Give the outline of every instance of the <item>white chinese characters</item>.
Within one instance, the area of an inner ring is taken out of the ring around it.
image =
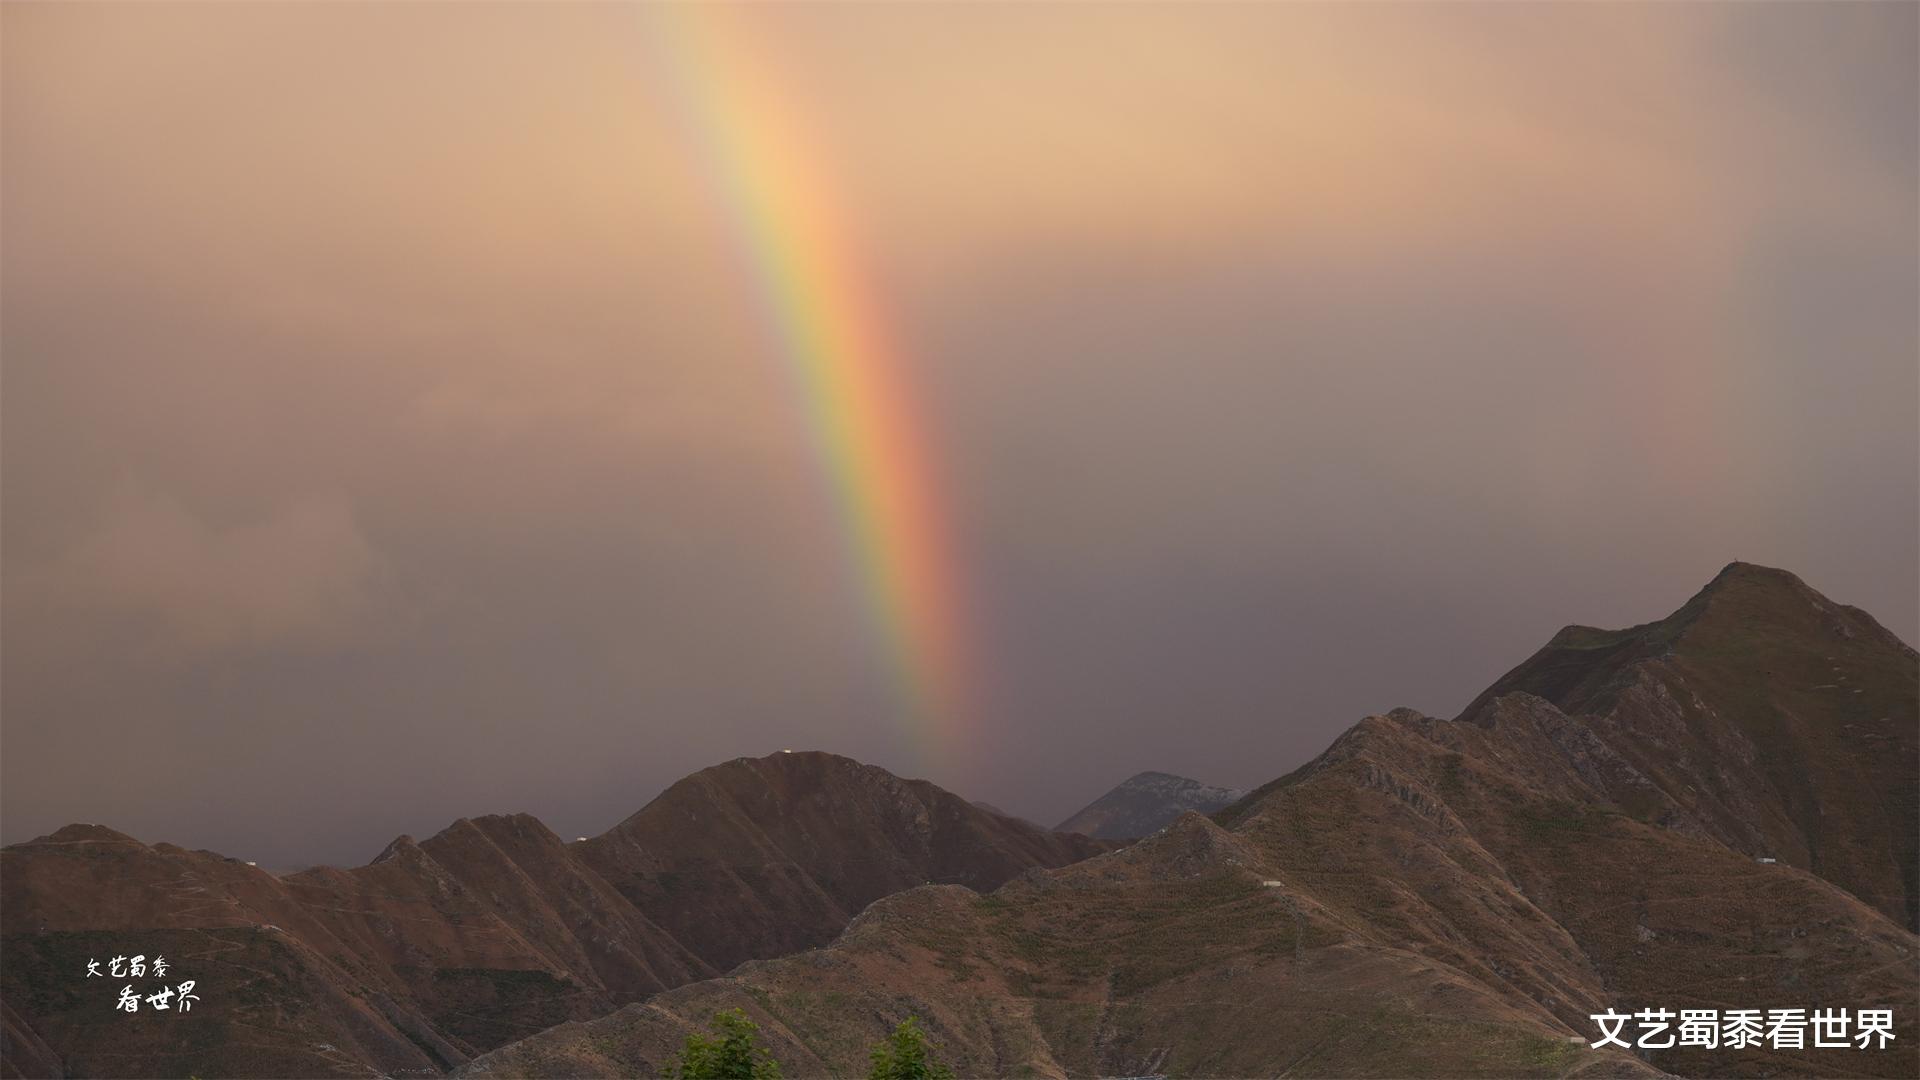
[[[123,986],[114,1004],[115,1011],[137,1013],[143,999],[151,1011],[167,1011],[188,1012],[199,998],[194,992],[196,984],[195,980],[183,980],[177,987],[163,986],[156,992],[144,995],[137,992],[132,982]],[[149,968],[145,955],[117,956],[108,961],[107,973],[103,974],[98,960],[89,959],[83,977],[146,978],[150,970],[154,977],[163,977],[170,968],[164,957],[156,955]]]
[[[1611,1045],[1627,1049],[1740,1049],[1755,1048],[1780,1050],[1823,1049],[1881,1049],[1894,1039],[1892,1009],[1819,1009],[1791,1008],[1670,1011],[1659,1007],[1630,1012],[1608,1011],[1588,1016],[1599,1027],[1600,1037],[1589,1044],[1596,1049]],[[1628,1024],[1636,1025],[1630,1034]]]

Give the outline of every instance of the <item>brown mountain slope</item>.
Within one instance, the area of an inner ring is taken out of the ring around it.
[[[405,1032],[431,1028],[423,1013],[387,994],[349,994],[342,989],[362,985],[362,974],[334,963],[304,941],[328,941],[329,935],[269,874],[210,853],[147,845],[98,826],[70,826],[41,839],[0,851],[6,930],[0,986],[11,1013],[55,1055],[68,1075],[133,1076],[181,1074],[190,1069],[216,1074],[263,1074],[271,1070],[314,1075],[365,1074],[364,1061],[388,1070],[433,1070],[434,1059]],[[155,1022],[183,1016],[129,1016],[111,1011],[121,985],[146,986],[192,978],[202,989],[203,1002],[189,1024]],[[112,956],[164,957],[172,966],[169,980],[91,979],[84,974],[91,960],[108,972]],[[44,1064],[10,1057],[7,1068],[38,1076]]]
[[[580,846],[582,856],[599,874],[702,958],[723,971],[746,959],[774,956],[827,943],[874,899],[932,881],[989,890],[1028,868],[1061,866],[1104,850],[1107,845],[1078,836],[1051,833],[978,807],[925,781],[909,780],[837,755],[804,751],[729,762],[687,777],[610,831]]]
[[[0,1001],[0,1077],[10,1078],[35,1077],[58,1077],[64,1075],[58,1056],[9,1005]]]
[[[1493,700],[1517,690],[1535,694],[1574,716],[1618,759],[1601,788],[1605,797],[1638,816],[1664,817],[1663,825],[1712,837],[1748,855],[1773,857],[1823,876],[1912,928],[1920,919],[1920,657],[1863,611],[1833,603],[1786,572],[1735,562],[1671,617],[1616,633],[1571,626],[1469,706],[1462,719],[1479,717]]]
[[[1782,790],[1763,765],[1747,768],[1741,742],[1758,712],[1701,692],[1689,709],[1570,715],[1541,695],[1510,687],[1478,701],[1468,720],[1444,721],[1406,710],[1364,720],[1314,761],[1208,820],[1192,814],[1130,848],[1052,872],[1033,871],[985,897],[949,888],[918,889],[875,904],[832,947],[738,969],[728,977],[682,987],[594,1022],[567,1025],[479,1057],[464,1075],[650,1075],[713,1009],[738,1005],[753,1014],[792,1076],[858,1072],[867,1047],[902,1017],[917,1013],[962,1075],[1383,1075],[1608,1075],[1655,1069],[1693,1075],[1905,1076],[1920,1073],[1920,1029],[1915,1016],[1920,937],[1833,883],[1793,864],[1763,864],[1704,825],[1614,742],[1684,748],[1696,770],[1728,754],[1709,791],[1723,804],[1758,812]],[[1754,683],[1782,689],[1781,713],[1806,711],[1781,673],[1811,650],[1837,658],[1881,715],[1912,718],[1912,701],[1874,695],[1911,671],[1911,653],[1887,647],[1852,654],[1834,644],[1868,637],[1856,615],[1800,597],[1805,607],[1846,621],[1800,618],[1787,577],[1736,566],[1705,592],[1676,649],[1610,649],[1601,665],[1560,662],[1540,689],[1632,700],[1667,686],[1648,662],[1737,681],[1742,664],[1755,663]],[[1607,1008],[1779,1008],[1894,1008],[1897,1040],[1885,1050],[1653,1051],[1646,1061],[1587,1048],[1596,1031],[1587,1014]],[[1872,828],[1843,818],[1854,802],[1826,801],[1824,831],[1861,836]]]
[[[538,915],[547,893],[576,887],[550,864],[567,856],[551,833],[527,846],[548,848],[543,859],[519,853],[543,873],[533,875],[498,849],[444,864],[404,836],[372,863],[353,870],[319,868],[280,879],[232,859],[163,844],[148,846],[110,830],[77,826],[4,850],[6,997],[76,1074],[171,1075],[187,1071],[249,1075],[363,1075],[367,1068],[435,1073],[491,1046],[566,1019],[596,1015],[623,1001],[712,972],[601,883],[596,904],[568,928]],[[190,1024],[110,1011],[120,984],[152,992],[158,981],[85,978],[86,961],[139,954],[168,956],[176,979],[194,978],[204,995]],[[638,955],[613,993],[584,958],[624,948]],[[443,853],[456,852],[458,834],[481,826],[463,821],[427,844]]]
[[[961,1075],[1619,1075],[1649,1068],[1616,1052],[1592,1052],[1589,1014],[1606,1007],[1894,1006],[1899,1040],[1886,1051],[1664,1053],[1647,1065],[1695,1075],[1909,1075],[1915,1068],[1916,937],[1824,880],[1562,796],[1580,792],[1570,765],[1538,784],[1515,784],[1506,772],[1524,755],[1561,753],[1521,720],[1502,719],[1496,734],[1407,712],[1365,721],[1296,782],[1243,807],[1230,830],[1193,814],[1130,848],[1056,871],[1030,873],[985,897],[934,886],[877,902],[832,947],[741,968],[726,978],[688,985],[590,1023],[569,1024],[480,1057],[461,1070],[471,1076],[654,1075],[687,1034],[718,1008],[742,1006],[760,1023],[791,1076],[855,1073],[867,1047],[903,1016],[918,1015]]]
[[[1358,936],[1306,892],[1262,885],[1262,853],[1191,813],[1165,831],[1123,850],[1061,870],[1028,875],[985,897],[952,887],[924,887],[877,902],[832,947],[741,968],[726,978],[690,985],[587,1024],[567,1025],[477,1059],[462,1071],[471,1076],[655,1075],[683,1038],[717,1008],[743,1006],[761,1025],[790,1076],[856,1073],[870,1044],[900,1017],[918,1015],[959,1075],[1271,1075],[1292,1065],[1309,1076],[1365,1061],[1383,1073],[1405,1072],[1410,1061],[1449,1075],[1520,1073],[1545,1063],[1555,1074],[1577,1059],[1566,1032],[1538,1005],[1500,995],[1411,951]],[[1636,1063],[1603,1055],[1610,1070],[1631,1073]]]
[[[672,792],[600,840],[639,906],[594,869],[595,844],[567,844],[527,814],[463,819],[421,844],[403,835],[369,865],[349,870],[322,867],[280,877],[213,853],[143,843],[109,829],[79,825],[0,852],[0,992],[9,1010],[0,1058],[9,1074],[160,1075],[433,1075],[490,1048],[567,1020],[585,1018],[720,970],[679,942],[658,918],[695,930],[702,948],[725,960],[776,955],[790,940],[825,941],[880,892],[933,879],[993,886],[1030,867],[1068,862],[1093,847],[1081,837],[1059,838],[977,809],[933,786],[827,755],[781,755],[707,769],[676,788],[715,792],[721,801],[688,800]],[[113,1012],[120,985],[153,993],[161,980],[88,979],[86,962],[139,954],[168,956],[172,981],[195,978],[203,996],[192,1017]],[[690,901],[727,915],[704,919]],[[665,868],[651,875],[619,860]]]
[[[1792,867],[1760,863],[1713,840],[1637,820],[1602,797],[1591,775],[1606,775],[1607,760],[1582,724],[1541,699],[1516,693],[1490,703],[1477,724],[1440,721],[1407,710],[1362,722],[1295,781],[1242,808],[1230,819],[1239,836],[1268,837],[1284,868],[1319,882],[1315,895],[1390,933],[1408,932],[1425,954],[1537,1000],[1580,1031],[1591,1034],[1585,1015],[1607,1005],[1638,1008],[1895,1007],[1903,1040],[1884,1053],[1654,1055],[1653,1065],[1685,1074],[1901,1075],[1920,1064],[1913,1014],[1920,939],[1830,883]]]

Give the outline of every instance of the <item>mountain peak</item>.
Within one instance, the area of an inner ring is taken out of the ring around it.
[[[850,757],[829,751],[814,749],[780,749],[757,758],[742,757],[715,767],[722,767],[732,763],[763,764],[791,768],[810,768],[833,767],[864,768],[874,767]]]
[[[1473,700],[1458,719],[1492,730],[1505,700],[1533,696],[1592,732],[1640,778],[1631,785],[1608,787],[1623,806],[1662,806],[1661,815],[1751,854],[1809,868],[1911,925],[1920,917],[1920,833],[1905,827],[1891,837],[1894,860],[1887,862],[1888,840],[1838,828],[1833,821],[1912,821],[1915,651],[1861,609],[1834,602],[1789,571],[1734,561],[1665,619],[1621,630],[1570,626]]]
[[[1096,853],[1102,846],[1079,836],[1062,836],[975,806],[928,781],[901,778],[881,767],[815,749],[738,758],[699,771],[673,785],[610,831],[579,846],[582,857],[618,891],[659,918],[674,938],[722,971],[747,959],[814,947],[830,941],[855,914],[883,895],[933,881],[987,890],[1034,866],[1059,866]]]
[[[1795,574],[1784,569],[1735,560],[1724,566],[1706,587],[1708,591],[1734,583],[1758,584],[1798,590],[1810,590],[1803,580]]]
[[[1796,609],[1809,607],[1824,611],[1840,607],[1805,583],[1800,577],[1786,570],[1755,564],[1736,561],[1727,565],[1685,605],[1662,622],[1689,621],[1705,613],[1704,609],[1737,598],[1770,604],[1792,605]]]
[[[1817,643],[1856,640],[1910,655],[1914,650],[1862,609],[1834,601],[1789,571],[1736,561],[1728,565],[1686,605],[1666,622],[1681,623],[1689,636],[1750,635],[1758,631],[1763,639],[1791,635],[1809,647],[1827,648]]]
[[[1165,783],[1190,784],[1198,784],[1196,781],[1173,774],[1157,771],[1145,771],[1134,774],[1119,786],[1140,786]]]
[[[424,854],[420,850],[416,841],[411,835],[403,833],[390,842],[368,865],[381,864],[400,857],[413,858],[423,858]]]
[[[1744,578],[1764,579],[1797,584],[1801,579],[1796,575],[1784,569],[1740,560],[1732,560],[1716,574],[1715,581],[1728,578]]]
[[[1602,708],[1641,664],[1696,653],[1712,655],[1729,646],[1752,650],[1829,654],[1839,641],[1861,641],[1909,655],[1913,650],[1861,609],[1836,603],[1787,570],[1738,561],[1727,564],[1712,580],[1664,619],[1613,631],[1579,624],[1563,627],[1534,655],[1497,681],[1464,709],[1456,719],[1469,720],[1479,717],[1494,699],[1519,689],[1546,699],[1570,713]]]
[[[136,838],[107,827],[91,823],[74,823],[62,827],[51,834],[37,838],[30,842],[36,844],[54,843],[65,844],[90,843],[114,843],[144,846]]]
[[[1154,833],[1188,811],[1210,813],[1237,801],[1245,792],[1205,784],[1199,781],[1160,771],[1145,771],[1133,775],[1061,823],[1056,831],[1079,833],[1101,839],[1128,840]]]
[[[829,751],[814,749],[780,749],[758,757],[741,756],[697,771],[682,781],[719,778],[745,770],[762,777],[807,778],[808,782],[819,782],[835,776],[885,778],[897,782],[910,782],[884,768]]]

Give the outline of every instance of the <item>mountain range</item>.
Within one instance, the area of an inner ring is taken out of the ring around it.
[[[1451,720],[1402,708],[1361,720],[1313,760],[1209,814],[1190,809],[1130,845],[1035,828],[936,788],[826,753],[737,760],[694,774],[600,837],[567,845],[527,815],[463,820],[421,844],[402,836],[369,866],[275,877],[236,861],[79,824],[4,850],[0,870],[6,1075],[325,1075],[650,1076],[717,1008],[744,1008],[790,1076],[864,1073],[867,1047],[911,1014],[961,1075],[1919,1075],[1919,875],[1920,657],[1864,612],[1831,602],[1787,572],[1734,563],[1668,618],[1618,632],[1568,626]],[[1893,1008],[1896,1039],[1884,1049],[1592,1049],[1594,1012],[1619,1009]],[[195,1016],[115,1015],[87,960],[162,952],[209,989]]]
[[[422,843],[401,835],[367,866],[346,870],[322,867],[279,876],[215,853],[147,843],[98,825],[74,825],[0,852],[1,1001],[6,1009],[0,1068],[7,1075],[438,1075],[485,1049],[761,958],[826,944],[869,902],[927,882],[988,891],[1028,869],[1064,865],[1105,849],[1099,841],[1046,831],[975,807],[942,789],[832,754],[784,753],[716,765],[679,781],[635,814],[598,837],[568,844],[528,814],[462,819]],[[190,1022],[153,1013],[115,1014],[106,982],[85,977],[89,960],[161,955],[202,987],[203,1001]]]

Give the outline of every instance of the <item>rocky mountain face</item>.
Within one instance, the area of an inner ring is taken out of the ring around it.
[[[858,1073],[868,1046],[906,1015],[916,1015],[960,1075],[1714,1075],[1905,1076],[1920,1074],[1920,938],[1912,930],[1916,656],[1863,613],[1828,602],[1789,574],[1736,563],[1667,620],[1617,633],[1570,627],[1453,721],[1401,710],[1361,721],[1318,758],[1211,817],[1191,812],[1136,844],[1056,870],[1030,870],[987,895],[954,886],[918,887],[874,903],[831,946],[737,968],[586,1023],[569,1023],[479,1057],[460,1070],[467,1076],[649,1076],[716,1008],[745,1008],[791,1076]],[[1796,1008],[1892,1008],[1896,1040],[1883,1049],[1590,1049],[1595,1011]]]
[[[1081,834],[1103,839],[1128,840],[1148,835],[1169,824],[1187,810],[1212,813],[1240,799],[1246,792],[1206,785],[1194,780],[1165,773],[1148,771],[1137,774],[1118,785],[1058,825],[1055,831]]]
[[[276,875],[214,853],[144,842],[100,826],[76,825],[0,852],[0,997],[5,1006],[0,1075],[439,1075],[487,1049],[565,1021],[594,1017],[667,988],[721,973],[739,962],[826,943],[877,896],[933,881],[989,890],[1031,867],[1062,865],[1103,848],[1081,836],[1057,836],[981,810],[934,786],[826,754],[809,753],[730,762],[692,775],[599,839],[568,844],[527,814],[463,819],[422,843],[402,835],[368,866]],[[202,998],[190,1018],[148,1009],[130,1015],[113,1010],[121,984],[152,992],[157,980],[87,978],[87,963],[137,955],[166,957],[175,979],[196,979]]]

